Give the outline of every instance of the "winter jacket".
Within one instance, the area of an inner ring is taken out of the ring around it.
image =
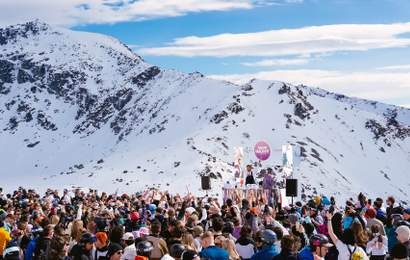
[[[84,249],[82,245],[78,244],[77,244],[75,245],[74,245],[70,252],[69,256],[71,256],[73,260],[93,260],[92,253],[90,250],[89,252]]]
[[[282,250],[279,254],[274,257],[273,256],[273,260],[298,260],[298,255],[292,254],[287,250]]]
[[[7,230],[3,227],[1,227],[0,230],[0,255],[3,255],[3,252],[7,244],[11,239],[10,233],[6,231]]]
[[[268,246],[264,247],[256,253],[251,257],[251,260],[259,260],[272,259],[274,256],[278,255],[278,251],[276,247],[277,246],[271,245],[273,246]]]
[[[32,260],[33,258],[34,253],[36,246],[36,242],[37,244],[38,237],[36,237],[32,239],[29,243],[25,252],[24,257],[25,260]]]
[[[37,241],[34,253],[34,260],[39,259],[45,258],[45,257],[48,253],[50,245],[51,239],[47,237],[39,237],[39,238]]]
[[[108,252],[108,245],[102,248],[95,248],[92,253],[92,255],[94,260],[106,260],[107,258],[106,256]]]
[[[303,248],[299,253],[299,259],[302,260],[314,260],[314,257],[311,250],[310,246],[307,246]]]
[[[398,242],[395,231],[397,229],[393,227],[386,227],[385,232],[386,230],[386,234],[388,241],[388,249],[390,253],[392,249]]]
[[[395,204],[393,205],[392,205],[386,208],[386,212],[388,216],[394,214],[403,214],[403,207],[400,205]]]
[[[200,253],[200,257],[205,259],[214,260],[228,260],[229,258],[229,252],[221,248],[215,246],[211,246],[206,248],[205,249],[204,247]]]

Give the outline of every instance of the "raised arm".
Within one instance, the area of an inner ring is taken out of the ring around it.
[[[328,213],[327,211],[326,216],[328,220],[328,232],[331,239],[334,245],[336,245],[336,244],[338,240],[338,239],[333,230],[332,221],[333,214],[329,212]]]

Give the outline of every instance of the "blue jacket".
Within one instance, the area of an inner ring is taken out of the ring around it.
[[[32,260],[36,246],[38,238],[38,237],[34,238],[29,242],[29,243],[25,252],[24,259],[28,260]]]
[[[251,260],[262,260],[271,259],[275,256],[279,254],[279,253],[275,245],[271,245],[273,246],[265,247],[263,248],[256,253],[251,257]]]
[[[386,230],[386,234],[388,241],[388,249],[390,253],[393,248],[398,242],[395,232],[396,228],[392,227],[386,227],[385,230]]]
[[[204,259],[211,260],[229,260],[229,255],[227,251],[218,247],[214,246],[209,246],[211,247],[204,248],[200,253],[200,257]]]
[[[313,253],[312,255],[311,248],[308,246],[304,247],[299,253],[299,256],[300,260],[313,260],[314,258]]]

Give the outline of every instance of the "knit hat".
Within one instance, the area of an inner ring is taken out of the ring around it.
[[[103,243],[103,244],[107,244],[106,243],[108,239],[108,237],[106,233],[104,232],[97,232],[96,235],[97,240]]]
[[[195,208],[191,207],[189,207],[185,209],[185,212],[189,214],[187,215],[190,215],[196,211]]]
[[[321,197],[318,195],[317,194],[314,198],[314,201],[316,205],[320,205],[321,203]]]
[[[150,204],[148,207],[149,211],[154,212],[156,211],[157,206],[154,204]]]
[[[140,237],[141,238],[146,236],[150,234],[150,230],[146,227],[142,227],[137,231],[136,236],[136,237]]]
[[[140,217],[138,212],[136,211],[135,211],[131,213],[130,216],[131,221],[135,222],[139,220],[139,216]]]
[[[410,239],[410,228],[404,225],[397,227],[396,231],[395,232],[397,235],[397,239],[403,243],[409,241]]]
[[[120,251],[124,250],[123,249],[121,245],[117,243],[110,243],[110,245],[108,247],[107,255],[106,255],[108,259],[117,252]]]
[[[275,242],[277,238],[276,233],[275,233],[271,230],[267,229],[262,232],[262,238],[261,238],[264,243],[270,245],[271,245]]]
[[[2,209],[0,209],[0,219],[3,220],[7,217],[7,212]]]
[[[309,243],[310,246],[325,247],[330,247],[334,245],[330,244],[328,239],[325,235],[321,234],[315,234],[310,238]]]
[[[184,245],[179,243],[174,243],[176,244],[171,245],[170,250],[170,255],[175,258],[181,258],[182,253],[185,251],[185,247]]]
[[[256,211],[258,211],[256,207],[254,207],[250,209],[250,212],[256,215],[257,215],[258,212]]]
[[[132,234],[134,233],[129,232],[125,233],[122,237],[122,239],[126,241],[130,240],[134,240],[134,235]]]
[[[187,250],[183,252],[181,258],[183,260],[192,260],[199,257],[199,256],[195,251],[191,250]]]
[[[107,222],[104,218],[100,217],[96,217],[94,220],[94,221],[96,225],[96,230],[99,231],[108,231],[108,227]]]
[[[80,242],[83,243],[95,243],[97,239],[97,238],[90,233],[85,233],[81,235]]]

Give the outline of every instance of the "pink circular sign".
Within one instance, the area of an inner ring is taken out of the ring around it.
[[[254,150],[256,157],[260,160],[266,160],[269,158],[271,151],[269,146],[266,142],[262,141],[260,141],[255,145]]]

